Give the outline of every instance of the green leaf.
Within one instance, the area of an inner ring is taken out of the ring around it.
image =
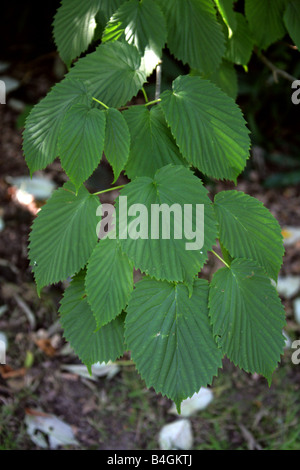
[[[160,280],[177,281],[184,281],[191,285],[193,278],[201,269],[207,259],[207,252],[215,244],[216,236],[216,225],[211,203],[206,190],[199,179],[184,167],[168,165],[158,170],[153,179],[148,177],[138,177],[121,190],[120,195],[127,197],[128,219],[128,233],[120,227],[121,221],[126,213],[125,205],[120,202],[120,196],[117,204],[117,219],[119,238],[122,249],[133,262],[134,266],[147,274]],[[196,204],[203,204],[204,210],[204,222],[196,211]],[[185,213],[188,222],[192,225],[194,233],[188,240],[188,225],[184,220]],[[164,211],[157,222],[154,211],[160,208]],[[177,204],[174,213],[169,211],[173,204]],[[183,205],[189,204],[192,215]],[[136,236],[131,230],[136,223]],[[137,213],[129,213],[132,205],[132,210],[137,208]],[[133,207],[134,203],[140,206]],[[202,237],[204,232],[204,245]],[[167,228],[169,222],[169,234]],[[189,243],[195,243],[191,247]]]
[[[94,40],[96,41],[101,40],[103,32],[105,28],[107,23],[113,14],[124,2],[126,0],[98,0],[100,4],[100,9],[97,13],[95,18],[96,20],[97,25],[94,36]]]
[[[120,315],[114,320],[96,331],[96,322],[86,298],[84,286],[84,272],[80,272],[72,281],[70,285],[66,290],[63,297],[59,311],[60,315],[60,322],[64,331],[64,337],[71,345],[75,352],[81,360],[88,368],[91,373],[91,366],[98,362],[103,362],[114,361],[119,357],[123,355],[125,349],[124,338],[124,316]]]
[[[66,113],[75,103],[80,104],[87,104],[91,101],[91,97],[88,93],[87,87],[84,84],[77,80],[64,79],[63,81],[55,85],[45,98],[40,101],[32,110],[26,120],[25,129],[23,135],[23,149],[26,161],[32,175],[37,170],[43,169],[55,159],[58,155],[58,139],[61,126]]]
[[[221,27],[216,18],[216,12],[212,0],[178,0],[175,2],[172,0],[157,0],[165,14],[167,22],[168,34],[167,44],[171,52],[175,57],[191,67],[207,73],[218,68],[225,50],[224,37]]]
[[[237,98],[238,90],[238,83],[237,74],[233,64],[227,60],[223,60],[219,68],[210,74],[204,74],[194,69],[191,70],[190,75],[193,76],[199,76],[203,78],[211,81],[229,96],[235,100]]]
[[[62,166],[71,180],[77,188],[88,178],[97,167],[101,160],[104,147],[106,117],[105,112],[87,105],[73,105],[66,114],[61,129],[59,139],[59,153]]]
[[[113,15],[105,28],[102,39],[103,42],[118,40],[123,40],[136,46],[141,56],[146,54],[155,56],[154,63],[152,59],[150,66],[146,63],[147,76],[153,69],[157,64],[160,59],[162,53],[162,49],[165,44],[167,38],[166,27],[166,22],[163,14],[158,5],[151,0],[144,0],[141,2],[138,0],[129,0],[123,4]],[[144,59],[147,61],[147,57]]]
[[[100,3],[100,9],[108,20],[110,19],[114,12],[116,12],[119,7],[126,1],[124,0],[98,0]]]
[[[250,141],[246,124],[240,109],[232,99],[210,82],[195,76],[179,76],[173,83],[173,89],[165,91],[161,97],[161,103],[165,116],[182,154],[186,160],[210,177],[235,181],[245,166],[249,153]]]
[[[160,168],[170,163],[184,165],[184,161],[169,129],[160,106],[153,106],[150,111],[144,106],[133,106],[123,113],[127,122],[131,137],[130,157],[126,166],[126,174],[131,180],[137,176],[146,176],[153,177],[156,171]]]
[[[61,5],[58,9],[53,21],[53,31],[55,43],[62,60],[69,66],[73,59],[74,59],[87,49],[93,38],[96,25],[95,17],[99,9],[99,0],[91,0],[87,1],[77,0],[62,0]]]
[[[269,276],[276,280],[282,263],[282,258],[284,253],[283,240],[281,233],[281,229],[276,219],[262,203],[255,198],[241,192],[228,190],[220,192],[216,195],[214,204],[216,216],[219,223],[219,228],[220,240],[232,257],[241,258],[246,258],[254,260],[264,269]]]
[[[79,188],[77,196],[74,191],[75,187],[68,181],[63,187],[55,191],[47,202],[42,208],[34,221],[30,235],[29,257],[39,291],[46,285],[59,282],[80,271],[86,264],[97,241],[96,224],[96,211],[99,205],[99,199],[88,192],[83,186]]]
[[[265,49],[274,42],[284,36],[285,32],[283,21],[283,16],[286,3],[286,0],[245,0],[245,14],[249,23],[250,29],[257,45],[263,49]]]
[[[237,22],[234,10],[233,9],[233,1],[235,0],[215,0],[215,2],[224,22],[230,31],[228,32],[234,32],[237,26]]]
[[[114,182],[117,180],[121,172],[124,168],[129,157],[130,141],[130,135],[127,123],[123,115],[117,109],[111,108],[106,111],[106,126],[104,150],[107,159],[113,169],[114,177]]]
[[[125,340],[138,370],[148,387],[153,387],[155,391],[166,395],[174,401],[179,409],[181,401],[199,391],[201,387],[211,383],[218,370],[222,365],[222,355],[213,338],[212,331],[208,316],[208,282],[200,279],[195,280],[192,296],[190,298],[187,288],[181,284],[175,285],[146,278],[136,284],[129,303],[125,324]]]
[[[229,268],[222,268],[214,274],[211,284],[209,299],[210,315],[213,327],[213,333],[224,354],[237,365],[248,372],[262,374],[270,384],[272,374],[280,359],[285,342],[282,330],[285,323],[284,311],[275,288],[271,284],[270,280],[255,261],[241,259],[235,259]]]
[[[254,44],[254,41],[247,22],[244,16],[239,13],[235,13],[236,17],[237,27],[231,36],[229,36],[225,58],[230,61],[236,64],[243,65],[247,65],[251,57]]]
[[[300,50],[300,4],[298,0],[293,0],[288,3],[286,10],[284,14],[284,22],[288,32],[290,36],[299,50]]]
[[[133,289],[133,265],[125,254],[123,254],[116,239],[108,238],[100,240],[93,252],[88,263],[86,282],[87,300],[90,305],[97,323],[97,327],[101,327],[111,321],[125,309],[130,294]]]
[[[96,50],[85,57],[78,60],[67,76],[74,79],[78,79],[85,83],[93,97],[97,98],[110,107],[119,107],[126,104],[132,97],[136,95],[143,85],[146,80],[145,72],[141,70],[141,58],[135,46],[125,43],[117,41],[99,45]]]

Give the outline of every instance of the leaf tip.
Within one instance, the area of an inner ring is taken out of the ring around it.
[[[269,388],[271,387],[272,383],[272,374],[268,375],[265,377],[268,383]]]
[[[180,416],[181,414],[181,406],[182,400],[178,401],[175,402],[177,412]]]
[[[41,298],[41,294],[42,286],[39,286],[37,283],[37,294],[39,298]]]
[[[115,184],[118,179],[120,175],[120,173],[114,175],[114,179],[112,183],[113,184]]]
[[[85,364],[87,368],[88,372],[90,376],[91,378],[92,376],[92,365],[90,364]]]

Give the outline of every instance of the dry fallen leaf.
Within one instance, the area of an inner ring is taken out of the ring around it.
[[[38,338],[40,339],[35,339],[35,343],[41,351],[42,350],[48,357],[52,357],[55,356],[57,351],[56,350],[53,346],[50,339],[46,338]]]
[[[25,367],[16,370],[12,369],[9,365],[0,365],[0,375],[1,375],[3,379],[8,379],[13,378],[22,377],[26,374],[27,370]]]

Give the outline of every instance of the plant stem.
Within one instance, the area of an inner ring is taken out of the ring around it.
[[[162,100],[159,98],[154,100],[149,102],[149,101],[146,101],[146,96],[145,98],[146,104],[145,102],[144,106],[148,106],[159,103]],[[139,105],[130,105],[126,106],[123,106],[117,109],[120,111],[125,110],[132,107],[137,106]],[[148,96],[147,99],[148,100]]]
[[[131,107],[132,106],[123,106],[117,109],[120,111],[125,110]]]
[[[230,268],[230,267],[217,253],[213,250],[210,251],[228,268]]]
[[[113,363],[116,365],[123,366],[135,366],[134,362],[131,360],[120,360]]]
[[[233,259],[229,253],[220,241],[219,239],[219,241],[221,250],[223,258],[227,264],[228,263],[230,266]]]
[[[147,94],[144,88],[145,87],[142,87],[142,91],[144,96],[145,102],[148,103],[149,101]]]
[[[156,99],[145,104],[144,106],[149,106],[157,103],[161,101],[160,97],[159,99]]]
[[[124,187],[126,185],[121,185],[114,187],[106,189],[107,190],[98,191],[100,192],[93,193],[93,195],[97,195],[105,193],[111,191],[119,189]]]
[[[106,109],[109,109],[109,107],[105,104],[97,99],[93,97],[92,99],[99,103],[100,104]]]
[[[159,99],[161,90],[161,83],[162,67],[161,63],[159,63],[156,68],[156,82],[155,95],[155,99]]]

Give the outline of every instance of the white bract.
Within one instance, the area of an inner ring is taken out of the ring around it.
[[[194,394],[192,397],[185,400],[181,403],[181,417],[188,417],[196,413],[197,411],[205,409],[209,405],[213,399],[213,393],[209,388],[202,387],[199,392]],[[174,403],[169,412],[178,415],[175,404]]]
[[[159,443],[160,449],[165,450],[177,450],[175,449],[183,450],[187,450],[191,449],[193,442],[193,438],[191,426],[190,421],[186,419],[182,419],[166,425],[164,425],[159,434]]]

